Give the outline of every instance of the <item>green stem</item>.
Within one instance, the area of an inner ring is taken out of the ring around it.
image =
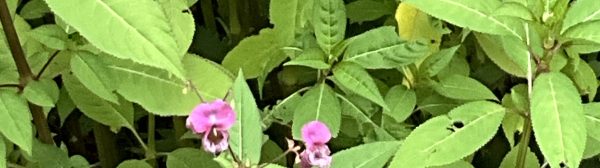
[[[99,157],[101,167],[116,167],[119,163],[119,155],[118,148],[116,142],[116,135],[112,132],[111,132],[109,127],[99,123],[95,123],[93,130]]]
[[[22,47],[20,46],[20,42],[10,14],[7,5],[6,0],[0,0],[0,21],[2,25],[11,53],[19,74],[19,88],[24,88],[30,80],[32,80],[34,76],[33,75],[31,69],[28,64],[24,53]],[[44,114],[41,107],[33,104],[29,103],[30,110],[32,114],[37,131],[38,136],[43,143],[49,144],[53,144],[53,140]]]
[[[148,135],[147,144],[148,148],[146,151],[146,158],[149,160],[147,160],[153,167],[157,167],[156,157],[155,140],[155,115],[151,114],[149,114],[148,117]]]
[[[40,78],[43,74],[54,58],[58,55],[59,51],[55,51],[43,66],[42,68],[35,77],[36,80]]]
[[[525,122],[523,128],[523,135],[520,140],[519,142],[520,146],[519,147],[518,155],[516,164],[517,168],[525,168],[525,166],[526,156],[531,135],[532,129],[531,125],[531,121],[528,114],[526,118],[525,117]]]
[[[217,25],[216,27],[215,17],[213,11],[212,4],[212,0],[201,0],[200,2],[200,6],[202,11],[202,15],[206,26],[208,30],[215,32],[217,31]]]
[[[238,16],[238,9],[236,0],[228,0],[229,10],[229,25],[230,29],[231,37],[233,44],[237,44],[239,41],[240,40],[241,28],[240,22]]]

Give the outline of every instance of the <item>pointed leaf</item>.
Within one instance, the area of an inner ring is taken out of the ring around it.
[[[128,160],[124,161],[117,166],[117,168],[152,168],[152,166],[146,162],[141,160]]]
[[[520,148],[520,144],[516,147],[512,148],[505,156],[500,165],[499,168],[513,168],[517,167],[517,159]],[[525,162],[525,167],[530,168],[535,168],[540,167],[539,162],[535,154],[527,147]]]
[[[588,136],[593,138],[598,141],[600,141],[600,103],[594,102],[592,103],[585,104],[583,105],[584,109],[586,123],[587,133]]]
[[[526,69],[527,62],[521,62],[520,63],[521,59],[514,59],[509,55],[508,51],[504,49],[503,44],[504,46],[504,41],[498,40],[497,36],[479,33],[475,33],[475,37],[478,39],[479,44],[490,60],[500,67],[504,71],[512,75],[519,77],[526,77],[527,71],[527,67]],[[497,44],[500,43],[501,45]]]
[[[46,0],[46,2],[54,14],[58,16],[75,29],[91,43],[99,49],[117,57],[125,59],[130,59],[138,63],[148,65],[166,70],[179,78],[184,78],[184,74],[181,62],[182,53],[178,52],[177,42],[172,36],[173,31],[166,16],[158,2],[151,0],[127,0],[123,1],[107,0],[91,0],[87,1],[71,0]]]
[[[402,122],[408,118],[412,113],[415,107],[417,99],[416,93],[412,90],[408,89],[405,85],[396,85],[389,90],[385,97],[385,101],[391,110],[384,110],[383,113],[394,118],[397,122]]]
[[[241,68],[244,72],[246,78],[255,78],[262,75],[266,72],[269,72],[282,63],[287,57],[281,49],[284,45],[279,39],[278,34],[272,29],[262,29],[258,35],[252,36],[245,38],[235,47],[230,51],[227,54],[223,60],[222,65],[231,72],[237,72]]]
[[[58,101],[59,95],[59,89],[55,81],[48,79],[41,79],[43,80],[33,81],[29,82],[23,91],[23,96],[29,101],[37,105],[48,107],[54,107],[56,102]]]
[[[338,84],[345,88],[349,88],[353,92],[359,95],[368,99],[386,109],[388,108],[375,83],[367,71],[363,69],[359,66],[355,64],[351,63],[339,63],[333,70],[334,79],[337,85]]]
[[[113,103],[117,103],[119,98],[112,92],[117,89],[116,82],[112,78],[114,75],[106,65],[108,64],[103,61],[100,57],[107,55],[94,55],[89,52],[76,52],[71,59],[70,64],[71,70],[76,78],[87,88],[92,92],[98,96],[104,99]]]
[[[441,39],[443,34],[447,32],[441,27],[443,26],[441,21],[432,19],[428,14],[423,12],[419,10],[413,6],[407,3],[400,3],[397,8],[395,14],[395,18],[398,25],[398,33],[401,38],[409,41],[424,40],[430,40],[432,43],[430,47],[430,52],[436,52],[439,48],[442,41]]]
[[[559,167],[561,163],[571,167],[578,167],[581,160],[584,149],[586,138],[586,133],[585,120],[581,99],[576,88],[568,77],[562,73],[554,72],[540,74],[534,82],[533,91],[531,99],[531,120],[535,138],[543,155],[551,167]]]
[[[501,2],[499,1],[462,0],[409,0],[404,3],[409,3],[424,12],[453,24],[476,31],[485,33],[501,35],[512,35],[518,37],[520,37],[512,27],[514,26],[501,19],[493,16],[494,10],[501,6]]]
[[[577,0],[579,1],[574,1],[574,2],[569,8],[565,16],[562,27],[562,32],[566,31],[567,29],[572,27],[580,23],[597,20],[600,20],[600,3],[594,0]]]
[[[338,94],[335,95],[340,99],[341,99],[341,104],[342,114],[345,115],[352,117],[358,121],[359,127],[359,131],[363,132],[367,132],[365,131],[364,130],[365,124],[367,124],[373,127],[373,131],[375,132],[377,140],[397,140],[391,134],[391,133],[386,130],[378,125],[354,103],[349,100],[343,96]]]
[[[357,0],[346,5],[345,7],[347,11],[347,16],[351,23],[370,21],[375,20],[382,17],[382,16],[391,14],[394,12],[384,3],[379,1],[369,0]]]
[[[194,19],[192,15],[191,11],[188,11],[187,1],[182,0],[159,0],[161,7],[164,12],[169,24],[172,29],[172,36],[175,40],[177,44],[178,50],[178,56],[184,56],[187,52],[192,42],[195,29]]]
[[[451,164],[444,165],[440,166],[436,166],[430,167],[428,168],[473,168],[475,167],[468,162],[463,160],[459,160],[459,161],[451,163]]]
[[[440,50],[440,51],[426,58],[420,67],[419,66],[420,70],[430,77],[432,77],[439,73],[439,72],[449,64],[456,52],[460,45],[459,45],[452,47]]]
[[[262,133],[260,115],[255,100],[249,87],[246,82],[243,73],[240,71],[233,85],[233,94],[234,98],[233,102],[237,117],[236,122],[231,129],[229,142],[233,151],[243,163],[249,162],[253,164],[258,164],[260,160],[262,141]]]
[[[454,109],[447,115],[435,117],[418,126],[406,139],[396,154],[390,166],[391,167],[401,167],[422,168],[432,166],[439,166],[449,164],[469,155],[476,151],[484,145],[495,135],[505,113],[505,109],[501,106],[497,104],[485,101],[478,101],[465,104]]]
[[[58,168],[71,167],[71,163],[68,156],[66,152],[55,146],[54,145],[46,144],[36,140],[34,141],[34,145],[32,157],[32,164],[28,165],[28,167],[37,167],[42,168],[49,167]]]
[[[20,12],[20,16],[21,16],[25,19],[35,19],[43,17],[45,14],[50,13],[50,10],[46,4],[43,0],[34,0],[27,2],[23,7]]]
[[[459,75],[452,75],[441,79],[439,83],[434,86],[435,91],[440,94],[449,98],[457,99],[462,100],[485,100],[483,99],[497,100],[496,96],[484,85],[478,81],[474,79],[467,77]]]
[[[313,48],[311,48],[306,50],[301,54],[295,58],[288,62],[284,63],[285,66],[294,65],[309,67],[315,69],[329,69],[330,65],[325,62],[325,55],[321,50]]]
[[[312,23],[314,27],[315,36],[318,44],[321,48],[328,56],[332,54],[332,50],[334,46],[343,40],[345,36],[346,24],[346,15],[345,8],[343,0],[314,0],[311,24]]]
[[[46,24],[48,25],[43,25],[32,30],[28,33],[29,37],[30,37],[35,40],[52,49],[61,50],[62,50],[66,49],[68,40],[68,35],[58,26],[54,24]]]
[[[353,39],[348,46],[344,55],[344,61],[348,61],[356,63],[367,69],[385,69],[396,68],[401,66],[410,64],[421,58],[429,53],[429,46],[424,44],[421,42],[410,42],[400,39],[392,26],[386,26],[370,30],[353,38]]]
[[[587,62],[580,58],[579,63],[570,63],[562,70],[566,75],[570,77],[577,87],[579,91],[582,95],[588,95],[591,101],[596,95],[599,84],[594,71]]]
[[[192,148],[180,148],[168,154],[166,164],[168,168],[192,168],[196,167],[209,168],[219,168],[218,163],[212,160],[212,156],[204,151],[198,149]]]
[[[600,44],[600,32],[596,31],[597,29],[600,25],[600,20],[594,20],[596,21],[592,21],[579,24],[569,29],[562,35],[568,38],[576,39],[581,40],[592,42],[596,44]]]
[[[292,134],[294,139],[298,140],[302,140],[301,133],[301,128],[308,122],[317,120],[323,122],[329,129],[333,137],[337,137],[340,128],[341,120],[341,112],[340,103],[337,99],[335,93],[327,84],[322,83],[315,86],[308,91],[303,95],[302,99],[299,104],[294,111],[294,115],[292,127]]]
[[[331,162],[332,168],[366,168],[383,167],[393,155],[400,145],[400,142],[394,141],[384,141],[380,142],[376,142],[357,146],[344,150],[338,152],[333,155],[332,164]]]
[[[33,136],[31,122],[32,117],[26,100],[20,97],[16,92],[9,90],[4,90],[0,89],[0,118],[3,120],[0,123],[0,132],[4,137],[18,146],[27,153],[32,154]]]

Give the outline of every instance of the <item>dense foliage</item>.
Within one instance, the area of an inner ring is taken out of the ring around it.
[[[126,168],[165,167],[169,168],[192,167],[322,167],[465,168],[600,167],[600,104],[597,97],[600,71],[600,2],[592,0],[0,0],[2,27],[0,42],[0,167],[115,167]]]

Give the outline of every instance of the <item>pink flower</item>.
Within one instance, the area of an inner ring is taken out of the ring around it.
[[[217,100],[207,103],[202,103],[196,106],[186,121],[186,126],[197,134],[203,134],[202,142],[204,150],[216,154],[220,153],[228,148],[228,138],[229,136],[228,131],[232,126],[236,119],[236,115],[231,106],[222,100]]]
[[[309,168],[313,166],[316,166],[320,168],[326,168],[330,166],[331,161],[330,150],[326,144],[331,138],[331,133],[326,125],[318,121],[311,121],[303,126],[302,130],[302,138],[305,143],[306,148],[300,155],[302,168]]]

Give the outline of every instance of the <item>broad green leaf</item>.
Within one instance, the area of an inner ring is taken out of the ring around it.
[[[121,94],[124,98],[139,104],[147,110],[152,113],[160,115],[187,115],[200,101],[194,91],[189,89],[185,82],[169,75],[166,71],[121,60],[116,60],[109,66],[120,82],[117,92]],[[188,80],[190,79],[204,99],[208,101],[224,97],[231,86],[232,80],[229,74],[225,71],[217,64],[194,55],[187,55],[183,58]]]
[[[43,0],[34,0],[27,2],[23,7],[20,12],[20,16],[21,16],[25,19],[35,19],[43,17],[46,14],[50,13],[50,10],[46,4]]]
[[[396,85],[389,90],[385,97],[385,101],[390,109],[388,110],[384,110],[383,113],[395,119],[396,121],[401,122],[407,119],[412,113],[415,107],[417,99],[416,93],[412,90],[408,89],[405,85]]]
[[[584,104],[583,106],[585,115],[585,119],[587,134],[588,136],[593,138],[598,141],[600,141],[600,103],[594,102],[592,103]]]
[[[367,69],[384,69],[397,68],[401,66],[410,64],[423,57],[429,53],[429,46],[420,42],[410,42],[402,40],[397,35],[393,27],[389,26],[377,28],[368,31],[355,37],[349,44],[344,55],[344,61],[347,61],[356,63]]]
[[[32,143],[33,137],[31,121],[32,117],[26,100],[20,97],[16,92],[9,90],[4,90],[0,89],[0,118],[2,118],[2,122],[0,122],[0,132],[7,139],[18,146],[27,153],[31,155],[32,149]]]
[[[383,167],[393,155],[400,145],[400,142],[396,141],[384,141],[380,142],[377,142],[365,144],[357,146],[344,150],[337,152],[333,155],[332,163],[331,164],[332,168],[368,168]]]
[[[117,95],[112,92],[116,90],[117,86],[116,80],[112,79],[114,75],[107,66],[107,63],[103,61],[100,57],[110,57],[107,55],[94,55],[89,52],[81,51],[83,52],[76,52],[71,58],[70,62],[71,70],[74,76],[87,88],[93,93],[98,96],[110,102],[114,103],[118,103],[118,99]]]
[[[512,148],[516,145],[515,141],[515,134],[521,133],[524,124],[524,120],[522,116],[518,115],[518,113],[521,113],[525,111],[520,111],[515,107],[512,96],[512,95],[516,93],[513,92],[513,93],[505,95],[502,100],[502,104],[506,109],[507,107],[507,112],[502,122],[502,126],[503,132],[509,143]]]
[[[322,83],[315,86],[306,92],[302,97],[302,99],[299,104],[294,111],[294,115],[292,127],[292,134],[294,139],[298,140],[302,140],[301,133],[301,129],[306,123],[317,120],[324,123],[329,129],[333,137],[337,137],[340,128],[341,120],[341,109],[339,100],[337,99],[334,91],[325,83]]]
[[[62,50],[66,49],[68,40],[68,35],[58,26],[54,24],[46,24],[48,25],[43,25],[32,30],[28,33],[29,37],[41,43],[50,48],[58,50]]]
[[[512,75],[519,77],[526,77],[527,71],[527,62],[522,62],[521,63],[522,59],[514,59],[510,56],[508,52],[515,52],[513,51],[508,51],[504,49],[505,42],[501,40],[497,40],[501,37],[485,34],[479,33],[475,33],[475,37],[476,37],[481,47],[488,57],[499,67],[506,72]]]
[[[349,89],[353,92],[379,105],[385,109],[389,109],[388,108],[385,101],[381,95],[375,83],[367,71],[363,69],[359,66],[355,64],[351,63],[338,63],[333,69],[333,77],[337,84]]]
[[[268,163],[272,161],[278,157],[279,156],[283,154],[283,150],[272,140],[267,140],[263,145],[261,149],[262,154],[261,155],[260,163]],[[279,159],[274,162],[274,164],[282,165],[286,165],[286,160],[284,159]]]
[[[325,54],[319,49],[313,48],[311,48],[306,50],[301,54],[295,58],[283,64],[286,66],[293,65],[309,67],[315,69],[329,69],[330,65],[325,62]]]
[[[515,147],[511,148],[511,150],[506,154],[499,167],[500,168],[513,168],[517,167],[517,159],[520,148],[520,144],[519,144]],[[527,168],[536,168],[540,167],[539,162],[535,154],[527,147],[525,162],[524,166]]]
[[[133,129],[133,120],[134,114],[133,109],[133,105],[125,100],[119,99],[118,104],[108,102],[94,94],[72,75],[68,74],[63,74],[62,78],[65,86],[72,100],[79,110],[88,117],[102,124],[109,126],[114,130],[124,127],[129,129]]]
[[[152,168],[152,166],[146,162],[141,160],[128,160],[124,161],[117,166],[117,168]]]
[[[346,5],[345,7],[347,11],[347,16],[350,22],[356,23],[356,22],[360,23],[366,21],[370,21],[375,20],[385,15],[393,14],[394,11],[387,7],[386,4],[380,1],[368,0],[357,0]]]
[[[244,163],[249,162],[252,164],[258,164],[260,160],[262,143],[262,133],[260,115],[255,100],[249,87],[246,82],[241,69],[233,85],[233,102],[237,117],[236,122],[233,126],[230,131],[229,143],[231,148],[238,158],[244,162]]]
[[[446,114],[452,109],[462,104],[463,104],[463,102],[448,98],[443,96],[436,93],[430,88],[426,88],[430,92],[423,95],[419,95],[420,90],[416,90],[418,99],[417,104],[418,108],[422,111],[434,115],[432,116],[437,116],[441,115]]]
[[[311,23],[313,25],[316,38],[318,44],[321,48],[328,56],[328,58],[331,57],[332,51],[335,45],[336,45],[343,40],[345,36],[346,24],[347,23],[344,2],[343,0],[314,0]]]
[[[398,25],[398,33],[401,38],[409,41],[424,40],[429,40],[433,42],[430,47],[432,53],[438,50],[441,43],[442,36],[445,32],[442,28],[442,21],[434,21],[430,16],[423,12],[418,10],[413,6],[407,3],[400,3],[397,8],[395,12],[395,18]]]
[[[89,168],[90,166],[89,162],[83,156],[79,155],[74,155],[69,158],[72,168]]]
[[[570,28],[565,32],[562,34],[567,38],[568,38],[593,42],[596,44],[600,44],[600,32],[596,31],[597,29],[600,25],[600,20],[594,20],[596,21],[592,21],[579,24],[571,28]]]
[[[589,100],[593,100],[596,95],[599,84],[595,73],[588,63],[581,59],[580,59],[578,64],[576,63],[570,63],[562,70],[566,75],[570,77],[577,87],[579,91],[583,95],[589,95]],[[577,66],[574,65],[577,64]]]
[[[192,168],[196,167],[209,168],[219,168],[220,166],[216,162],[212,160],[213,156],[205,152],[198,149],[192,148],[180,148],[168,154],[166,164],[168,168]]]
[[[71,167],[71,163],[68,156],[66,152],[57,147],[53,145],[45,144],[41,142],[36,140],[34,143],[32,158],[33,163],[29,163],[28,167],[46,168],[49,167],[54,168],[58,168]]]
[[[46,107],[54,107],[56,102],[58,101],[59,95],[59,89],[55,81],[48,79],[42,79],[37,81],[30,81],[27,85],[23,91],[23,96],[29,101],[35,104]]]
[[[477,101],[462,105],[454,109],[447,115],[435,117],[418,126],[404,141],[391,163],[390,167],[403,167],[420,168],[432,166],[439,166],[452,163],[469,155],[476,151],[484,145],[495,135],[505,113],[505,109],[501,106],[497,104],[485,101]]]
[[[459,160],[459,161],[451,163],[451,164],[444,165],[440,166],[435,166],[429,168],[473,168],[475,167],[468,162],[463,160]]]
[[[467,77],[459,75],[452,75],[447,77],[442,78],[439,83],[436,83],[434,87],[435,91],[441,95],[445,96],[449,98],[457,99],[462,100],[482,100],[486,99],[493,100],[497,100],[496,96],[492,92],[491,90],[477,80]]]
[[[436,75],[444,68],[449,64],[456,52],[460,45],[444,49],[441,50],[434,54],[433,54],[425,59],[419,68],[421,72],[422,72],[430,77],[432,77]]]
[[[163,69],[179,78],[184,78],[184,71],[181,62],[182,53],[178,52],[177,42],[172,35],[174,31],[158,2],[151,0],[127,0],[123,1],[107,0],[93,0],[89,1],[69,0],[46,0],[46,2],[54,14],[58,16],[75,29],[92,44],[101,50],[117,57],[124,59],[130,59],[138,63],[144,64]]]
[[[255,78],[262,75],[266,72],[269,72],[276,67],[288,57],[285,54],[281,49],[285,45],[279,41],[279,35],[272,29],[264,29],[257,35],[245,38],[225,56],[222,65],[231,72],[237,72],[241,68],[244,72],[246,78]]]
[[[469,76],[471,71],[469,63],[464,56],[455,55],[447,66],[440,71],[438,72],[437,76],[443,78],[449,76],[456,75]]]
[[[586,148],[584,151],[583,158],[586,159],[591,158],[600,154],[600,141],[597,140],[593,138],[589,137],[588,136],[586,143]]]
[[[336,94],[341,100],[341,106],[342,114],[345,115],[355,118],[359,125],[359,129],[358,131],[364,133],[362,134],[366,134],[367,130],[365,130],[365,126],[369,126],[373,127],[373,130],[376,135],[376,140],[388,141],[392,140],[396,140],[394,136],[389,132],[375,123],[363,110],[358,107],[357,107],[356,103],[352,102],[342,95]]]
[[[408,0],[404,2],[414,6],[424,12],[458,26],[467,28],[475,31],[492,34],[503,35],[512,35],[520,38],[519,34],[514,30],[513,25],[502,19],[493,16],[494,10],[501,6],[501,2],[499,1],[462,0]]]
[[[533,15],[527,7],[523,4],[516,2],[504,2],[499,8],[495,10],[492,14],[495,17],[513,17],[518,18],[524,20],[531,21],[535,20]]]
[[[72,58],[75,52],[74,51],[66,50],[61,50],[63,51],[58,51],[57,55],[55,57],[49,64],[44,72],[40,78],[43,78],[52,79],[69,70],[70,68],[70,61]]]
[[[565,16],[563,23],[561,32],[565,32],[568,29],[580,23],[588,22],[589,21],[600,20],[600,3],[594,0],[577,0],[579,1],[574,1],[574,2],[569,8]]]
[[[6,146],[4,138],[1,134],[0,136],[0,168],[6,168],[7,162],[6,164],[7,158],[6,152],[7,154],[6,150]]]
[[[297,19],[300,8],[299,7],[303,2],[299,2],[300,0],[270,0],[269,7],[269,15],[270,21],[274,26],[274,30],[280,37],[283,44],[288,45],[293,43],[295,39],[296,27],[299,22]]]
[[[293,120],[294,112],[295,108],[301,104],[298,102],[301,102],[302,98],[299,91],[297,91],[286,98],[280,101],[274,108],[272,113],[274,117],[279,119],[284,123],[288,123],[292,121]]]
[[[58,113],[60,120],[60,126],[62,126],[64,122],[65,122],[67,118],[76,107],[76,106],[72,100],[71,99],[65,86],[60,89],[59,98],[56,104],[56,109]]]
[[[542,153],[545,157],[551,167],[558,167],[561,163],[571,167],[578,167],[581,160],[585,145],[586,137],[586,131],[584,115],[580,97],[576,87],[566,75],[558,72],[542,73],[535,79],[531,101],[531,120],[536,141],[539,146]]]
[[[178,50],[178,55],[182,57],[186,54],[192,42],[193,37],[195,29],[194,19],[191,13],[188,9],[188,5],[186,0],[161,0],[157,2],[159,2],[164,12],[169,24],[172,29],[172,36],[175,40],[177,44]]]

